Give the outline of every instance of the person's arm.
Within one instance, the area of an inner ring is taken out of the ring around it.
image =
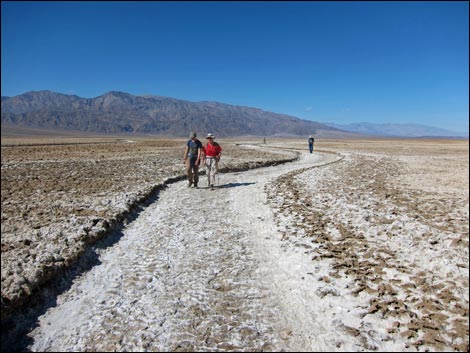
[[[220,161],[222,151],[222,147],[221,149],[220,145],[218,145],[218,151],[217,158],[217,162]]]
[[[186,163],[188,157],[189,147],[187,146],[185,147],[184,158],[183,163]]]
[[[200,157],[204,162],[205,156],[205,147],[203,144],[203,146],[200,150],[200,153],[201,157]]]
[[[202,142],[200,146],[198,149],[198,154],[196,162],[196,165],[199,165],[200,163],[200,162],[202,155]]]

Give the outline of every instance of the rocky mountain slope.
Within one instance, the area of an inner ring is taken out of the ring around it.
[[[201,133],[211,132],[220,137],[237,136],[302,136],[313,134],[323,137],[353,137],[353,133],[347,132],[315,122],[303,120],[295,117],[261,110],[256,108],[232,105],[215,102],[194,102],[159,96],[137,96],[122,92],[109,92],[101,96],[89,99],[47,91],[35,91],[12,97],[2,97],[1,112],[2,126],[18,126],[34,128],[73,130],[98,133],[158,135],[180,137],[187,136],[190,130],[195,130]]]

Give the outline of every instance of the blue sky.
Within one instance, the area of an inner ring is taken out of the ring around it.
[[[469,115],[469,5],[467,1],[367,2],[244,1],[176,2],[121,1],[117,2],[39,2],[1,1],[1,95],[12,96],[34,90],[48,90],[90,98],[115,90],[137,95],[152,94],[196,101],[213,101],[254,107],[316,121],[343,124],[357,122],[390,123],[416,123],[468,133]]]

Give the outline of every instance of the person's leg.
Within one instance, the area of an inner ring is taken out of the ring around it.
[[[186,163],[187,174],[188,182],[188,187],[190,187],[192,185],[193,175],[190,159],[188,159]]]
[[[210,159],[209,162],[210,162],[208,166],[208,186],[210,187],[214,186],[215,182],[215,167],[216,163],[215,159]]]
[[[193,177],[194,183],[194,187],[197,187],[198,185],[199,178],[198,173],[198,167],[199,166],[195,165],[193,171]]]
[[[211,166],[210,161],[212,160],[208,159],[205,164],[206,166],[206,172],[208,183],[208,187],[210,187],[210,180]]]
[[[212,178],[211,183],[211,187],[215,186],[216,172],[215,174],[214,169],[211,174],[211,180]]]

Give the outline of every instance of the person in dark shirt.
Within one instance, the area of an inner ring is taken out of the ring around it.
[[[310,135],[308,141],[310,154],[311,153],[313,152],[314,139],[312,135]]]
[[[197,138],[196,132],[192,131],[190,135],[190,138],[187,142],[184,154],[184,163],[186,164],[188,180],[188,187],[194,186],[196,188],[198,187],[198,183],[199,177],[198,172],[201,156],[202,144]]]

